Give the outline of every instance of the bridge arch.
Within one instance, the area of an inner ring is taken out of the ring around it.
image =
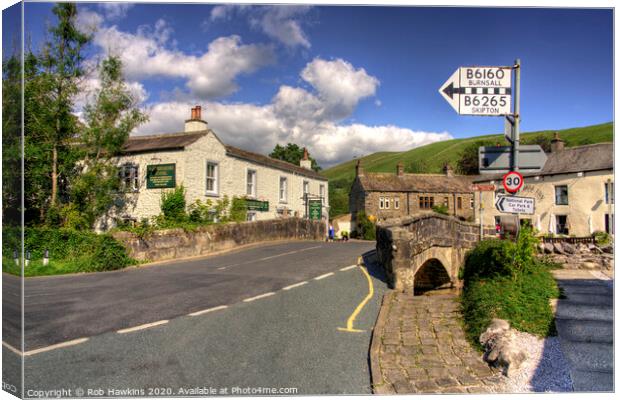
[[[480,229],[478,225],[435,213],[428,213],[406,218],[390,220],[380,223],[377,227],[377,255],[386,273],[390,286],[397,290],[406,291],[413,291],[415,295],[430,288],[453,287],[459,288],[462,284],[458,279],[458,271],[464,260],[466,252],[477,244],[480,239]],[[495,235],[494,227],[484,227],[483,235]]]
[[[450,288],[454,287],[454,283],[443,263],[438,258],[430,258],[418,267],[414,274],[414,295],[421,295],[434,290]]]

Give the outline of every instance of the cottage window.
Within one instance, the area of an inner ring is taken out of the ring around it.
[[[137,164],[124,164],[121,168],[121,178],[123,187],[125,191],[130,192],[137,192],[139,189],[139,168]]]
[[[256,197],[256,172],[257,171],[248,169],[247,171],[246,180],[246,194],[251,197]]]
[[[394,200],[394,209],[398,209],[400,208],[399,201],[399,197],[395,197]]]
[[[384,209],[384,197],[379,197],[379,209]]]
[[[420,202],[420,209],[432,209],[434,205],[434,197],[426,196],[422,196],[419,198]]]
[[[287,202],[287,189],[288,185],[286,177],[280,177],[279,184],[279,201],[285,203]]]
[[[462,199],[461,197],[457,197],[457,207],[458,209],[462,209]]]
[[[391,198],[387,197],[385,199],[385,207],[386,209],[390,209],[390,199]]]
[[[555,186],[555,201],[556,205],[568,205],[568,189],[567,185],[558,185],[560,186]]]
[[[569,234],[569,230],[568,221],[567,215],[556,215],[556,233],[559,234],[567,235]]]
[[[614,183],[612,182],[608,182],[610,183],[605,183],[605,203],[608,204],[614,204]]]
[[[474,200],[473,196],[470,200],[470,208],[473,209],[474,209]]]
[[[247,212],[246,217],[246,221],[256,221],[256,212]]]
[[[218,183],[219,175],[218,177],[219,171],[218,164],[213,162],[207,162],[206,167],[206,193],[210,195],[218,195]]]
[[[444,197],[444,200],[443,205],[447,207],[449,206],[449,197]]]

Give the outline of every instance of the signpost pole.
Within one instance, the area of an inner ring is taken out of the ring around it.
[[[479,191],[479,216],[480,222],[479,226],[480,232],[480,241],[484,240],[483,239],[483,212],[482,195],[482,191]]]
[[[511,170],[514,171],[518,171],[519,167],[518,158],[519,154],[520,134],[520,65],[520,59],[516,59],[514,68],[515,72],[514,93],[513,99],[514,101],[514,122],[512,130],[513,138],[512,136],[513,141],[512,145],[513,155],[513,162]]]
[[[512,145],[513,149],[513,162],[512,171],[518,171],[519,167],[518,161],[520,140],[520,59],[516,58],[514,68],[515,72],[514,93],[514,123],[512,133],[513,131],[513,141]],[[520,233],[520,217],[518,213],[516,214],[517,222],[516,228],[517,230],[517,241]]]

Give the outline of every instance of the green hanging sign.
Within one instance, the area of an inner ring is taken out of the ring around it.
[[[312,220],[320,220],[322,217],[322,200],[308,200],[309,218]]]
[[[247,209],[247,210],[256,211],[269,211],[269,202],[267,201],[262,201],[251,199],[246,199],[245,201]]]
[[[157,165],[147,165],[147,173],[146,177],[147,185],[147,189],[172,188],[176,187],[176,177],[175,164],[161,164]]]

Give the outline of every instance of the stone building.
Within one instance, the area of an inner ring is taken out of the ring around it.
[[[224,144],[201,117],[201,106],[192,107],[191,119],[185,121],[184,132],[130,137],[123,147],[123,154],[118,159],[126,195],[123,210],[115,215],[107,216],[105,230],[115,218],[137,221],[161,214],[160,203],[162,192],[183,185],[186,190],[186,201],[188,205],[196,200],[217,202],[226,196],[230,199],[234,196],[246,198],[248,207],[247,220],[260,220],[280,218],[290,216],[307,217],[309,213],[309,203],[313,203],[314,209],[319,207],[318,202],[322,201],[320,217],[326,221],[328,217],[328,180],[310,168],[311,163],[306,152],[299,166]],[[320,215],[315,211],[314,216]]]
[[[416,174],[404,173],[404,168],[402,163],[397,164],[396,173],[375,173],[365,172],[360,160],[357,162],[355,179],[352,185],[349,198],[349,208],[354,221],[357,213],[362,211],[380,221],[387,219],[414,215],[424,212],[432,211],[434,206],[445,205],[449,214],[464,219],[473,219],[474,213],[473,193],[471,189],[471,177],[454,175],[449,165],[445,167],[444,174]]]
[[[551,151],[541,172],[524,174],[524,184],[517,196],[532,197],[535,201],[535,211],[533,215],[520,215],[521,223],[527,220],[542,234],[558,234],[580,236],[587,236],[596,231],[613,232],[613,204],[614,200],[613,189],[613,143],[604,143],[568,148],[564,148],[564,141],[556,134],[551,146]],[[502,186],[502,177],[498,175],[477,177],[474,183],[495,184],[496,191],[482,192],[483,220],[484,225],[496,224],[502,214],[494,208],[494,204],[497,196],[506,194]]]

